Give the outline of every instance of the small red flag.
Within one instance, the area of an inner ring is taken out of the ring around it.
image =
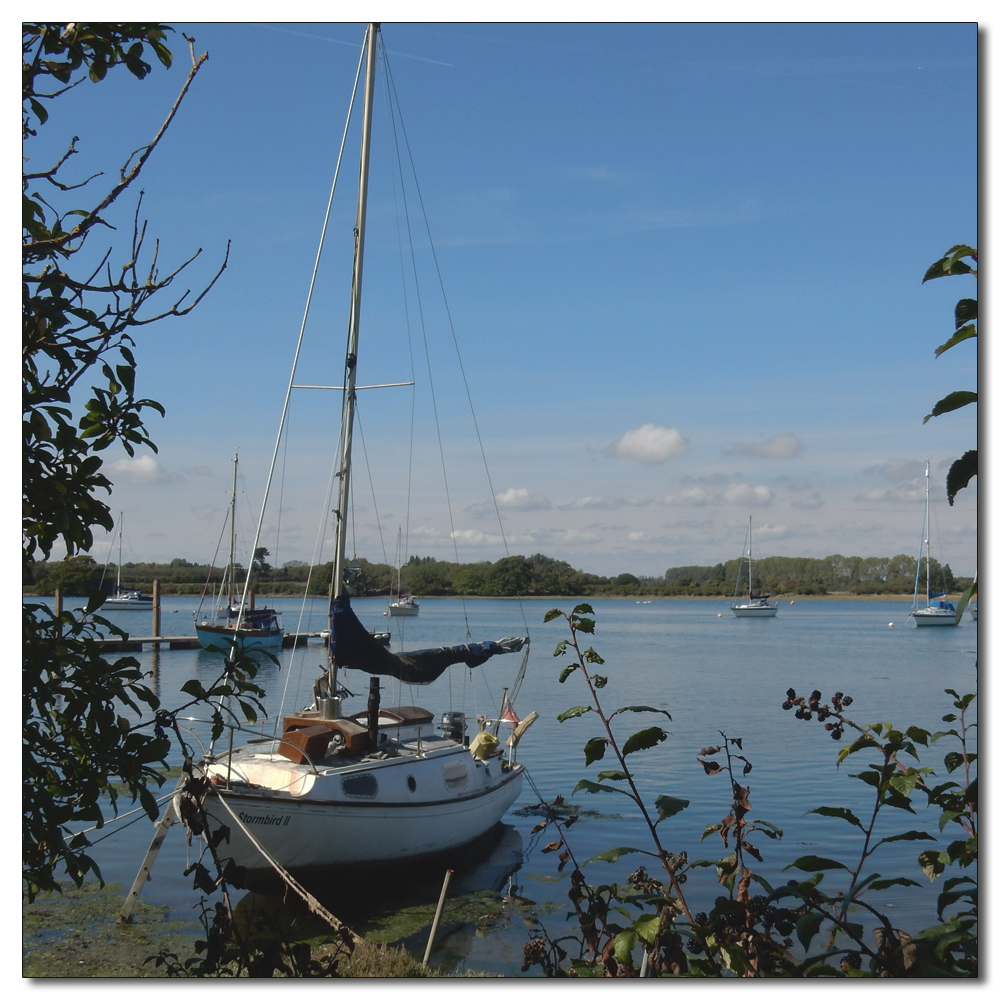
[[[519,724],[520,720],[514,711],[509,701],[505,700],[503,709],[501,715],[501,719],[515,726]]]

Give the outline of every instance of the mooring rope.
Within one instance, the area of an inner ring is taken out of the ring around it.
[[[364,940],[331,913],[290,874],[267,850],[253,835],[222,796],[218,795],[218,801],[222,804],[237,826],[264,858],[274,869],[285,883],[305,901],[309,910],[327,922],[336,932],[348,934],[354,944]]]

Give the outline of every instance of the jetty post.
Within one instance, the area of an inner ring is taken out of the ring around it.
[[[160,581],[154,580],[152,584],[152,637],[159,637],[161,634],[161,618],[160,595]],[[159,651],[159,643],[153,642],[153,649]]]

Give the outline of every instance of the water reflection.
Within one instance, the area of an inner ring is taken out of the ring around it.
[[[398,868],[356,879],[340,877],[324,884],[310,884],[308,888],[329,911],[359,934],[375,942],[404,947],[417,959],[423,958],[446,869],[451,868],[453,873],[429,964],[440,971],[453,972],[460,968],[473,952],[475,941],[498,925],[507,924],[511,909],[525,903],[514,877],[522,864],[524,847],[520,832],[503,822],[475,844],[456,855],[421,864],[419,868]],[[276,932],[299,940],[329,932],[324,922],[309,914],[306,904],[289,891],[248,892],[236,906],[236,922],[248,930],[271,926]]]

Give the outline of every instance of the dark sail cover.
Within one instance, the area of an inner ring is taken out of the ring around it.
[[[378,643],[354,614],[348,596],[344,595],[332,601],[330,653],[338,666],[361,670],[371,674],[389,675],[409,684],[426,684],[436,680],[449,666],[462,662],[469,667],[477,667],[495,655],[521,650],[528,641],[525,637],[510,638],[394,654]]]

